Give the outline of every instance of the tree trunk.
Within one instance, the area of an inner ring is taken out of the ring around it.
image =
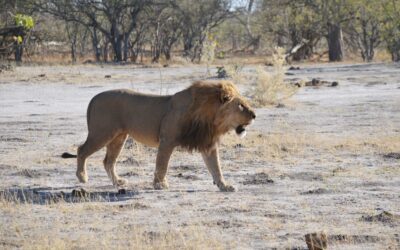
[[[329,61],[333,62],[336,61],[342,61],[344,56],[344,49],[343,40],[342,29],[340,25],[341,24],[328,24],[328,35],[327,39],[328,41],[329,57]]]
[[[84,57],[84,56],[86,53],[86,43],[88,35],[88,29],[85,29],[83,33],[83,36],[80,37],[79,46],[80,44],[80,49],[79,53],[80,57]]]
[[[129,47],[129,36],[126,32],[123,37],[124,42],[123,43],[123,61],[127,62],[128,61]]]
[[[400,62],[400,50],[396,51],[394,51],[391,53],[392,57],[392,61],[395,62]]]
[[[184,47],[183,56],[185,57],[189,57],[191,56],[191,52],[194,46],[193,45],[193,39],[188,33],[185,38],[184,36]]]
[[[234,52],[235,51],[238,49],[238,44],[237,39],[234,33],[232,31],[230,34],[231,38],[232,46],[231,50]]]
[[[97,34],[97,29],[95,28],[93,28],[92,35],[92,43],[95,56],[95,58],[96,62],[100,62],[100,58],[101,52],[99,46],[99,42]]]
[[[152,57],[152,63],[158,63],[159,61],[159,59],[161,55],[161,50],[159,46],[158,45],[154,45],[156,46],[153,46]]]
[[[111,45],[113,49],[114,53],[114,61],[116,62],[120,62],[123,60],[122,53],[122,40],[123,36],[119,34],[119,31],[117,27],[118,25],[114,20],[111,25],[110,39]]]
[[[277,46],[280,47],[284,48],[285,46],[285,37],[280,31],[277,35],[276,42],[277,40]]]
[[[104,45],[103,52],[103,60],[104,62],[108,62],[108,49],[109,43],[107,40]]]
[[[113,37],[111,43],[112,46],[114,51],[114,61],[117,62],[121,62],[123,60],[122,51],[122,40],[120,36],[116,36],[118,37]]]
[[[71,41],[71,59],[73,64],[76,63],[77,59],[76,58],[76,41]]]
[[[19,42],[15,42],[15,61],[18,63],[22,62],[23,49],[23,45],[18,43]]]
[[[165,47],[164,46],[163,53],[167,61],[171,60],[171,48]]]

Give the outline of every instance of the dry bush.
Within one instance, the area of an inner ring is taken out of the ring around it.
[[[284,66],[285,60],[284,49],[278,47],[273,54],[273,62],[274,66],[272,74],[266,71],[260,66],[257,70],[256,86],[251,94],[252,94],[255,105],[259,107],[276,104],[290,97],[296,93],[298,88],[290,85],[284,82],[284,78],[285,72]]]
[[[215,52],[217,45],[217,44],[213,37],[209,34],[207,34],[207,36],[203,45],[201,52],[201,62],[202,62],[206,63],[207,69],[207,75],[210,76],[210,66],[213,62],[215,59]]]
[[[229,64],[225,67],[224,67],[228,76],[230,77],[235,84],[240,84],[245,83],[246,76],[245,75],[243,72],[244,64],[238,61],[233,61],[233,63]]]

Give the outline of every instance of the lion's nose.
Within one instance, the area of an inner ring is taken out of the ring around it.
[[[255,113],[253,111],[252,113],[252,118],[255,119],[256,117]]]

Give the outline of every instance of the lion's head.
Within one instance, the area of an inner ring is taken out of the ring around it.
[[[188,111],[183,117],[181,123],[181,129],[180,144],[191,151],[193,150],[206,151],[213,147],[218,140],[220,136],[231,130],[235,130],[238,135],[244,136],[246,132],[246,126],[251,124],[256,117],[255,113],[240,94],[234,84],[228,81],[220,81],[216,83],[200,81],[202,82],[196,82],[189,87],[192,97],[192,102]]]

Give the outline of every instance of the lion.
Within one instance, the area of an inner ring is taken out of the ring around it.
[[[65,152],[61,157],[66,158],[77,157],[77,168],[76,175],[81,183],[86,183],[88,179],[86,168],[86,159],[95,152],[106,146],[106,155],[103,162],[106,171],[115,186],[123,186],[128,182],[124,179],[120,178],[116,172],[115,163],[128,136],[139,142],[152,147],[158,147],[153,185],[155,189],[168,189],[168,184],[166,176],[170,157],[176,147],[184,148],[191,152],[196,151],[200,152],[207,167],[220,191],[235,191],[234,187],[226,183],[221,171],[218,149],[220,136],[234,129],[239,136],[244,136],[246,132],[246,127],[252,123],[256,117],[255,113],[251,108],[248,103],[241,95],[233,83],[229,81],[199,81],[194,83],[189,87],[173,95],[163,96],[144,94],[125,89],[106,91],[97,95],[90,101],[87,111],[87,119],[88,133],[86,141],[78,148],[76,156]]]

